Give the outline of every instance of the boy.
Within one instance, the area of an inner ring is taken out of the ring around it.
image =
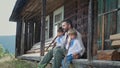
[[[56,47],[55,45],[55,48],[62,48],[64,43],[64,37],[65,39],[64,34],[64,32],[62,27],[59,27],[57,31],[57,39],[56,37],[54,44],[55,42]]]
[[[63,61],[62,62],[62,68],[71,68],[69,66],[72,60],[78,58],[78,56],[76,55],[80,54],[80,53],[82,50],[82,48],[79,41],[76,37],[77,37],[77,33],[74,29],[70,29],[68,32],[68,36],[69,36],[66,47],[66,55]]]
[[[56,55],[56,51],[59,49],[63,48],[64,44],[63,46],[64,42],[64,32],[62,28],[63,27],[59,27],[57,31],[57,37],[53,43],[54,44],[54,48],[49,51],[48,52],[44,57],[40,63],[39,66],[39,68],[45,68],[46,66],[54,56],[55,53]],[[55,45],[56,45],[56,46],[55,47]]]

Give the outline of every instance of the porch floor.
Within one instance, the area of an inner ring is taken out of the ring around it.
[[[93,60],[91,64],[93,67],[94,68],[120,68],[120,61],[113,61],[99,60]],[[89,65],[90,67],[88,60],[86,59],[74,59],[73,61],[73,65],[72,63],[73,67],[78,68],[88,68]],[[31,54],[25,54],[21,56],[17,57],[20,59],[25,60],[35,61],[39,62],[40,60],[40,53],[35,53]]]

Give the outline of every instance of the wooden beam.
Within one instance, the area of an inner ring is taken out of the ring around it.
[[[35,29],[36,25],[35,20],[33,26],[34,26],[33,31],[33,46],[35,43]]]
[[[40,21],[38,22],[39,21],[35,22],[35,33],[34,31],[35,35],[34,34],[35,37],[35,43],[36,43],[40,42],[41,36],[41,22]]]
[[[120,8],[116,8],[118,9],[114,9],[110,11],[103,13],[99,14],[98,16],[106,15],[111,13],[116,12],[120,10]]]
[[[29,46],[28,41],[28,33],[29,35],[28,30],[28,22],[25,23],[25,28],[24,41],[24,46],[25,44],[24,48],[26,52],[28,49],[28,44]]]
[[[94,17],[93,12],[93,0],[89,0],[89,4],[88,17],[88,34],[87,47],[87,58],[89,62],[91,62],[93,57],[92,56],[92,48],[93,38],[92,34],[93,36],[93,28],[92,30],[93,26],[93,15]]]
[[[120,40],[116,40],[112,42],[112,46],[115,47],[120,47]]]
[[[46,12],[46,0],[42,0],[42,5],[41,18],[41,45],[40,49],[41,51],[40,55],[43,56],[44,56],[44,52],[45,44],[45,24]]]
[[[27,37],[27,50],[31,49],[30,48],[30,44],[31,46],[30,41],[30,27],[31,29],[30,24],[32,22],[28,22],[27,26],[28,24],[28,29],[27,34],[28,32]]]
[[[30,36],[30,42],[31,44],[30,49],[34,44],[34,39],[33,41],[34,35],[34,22],[32,21],[33,22],[29,25],[31,25],[30,32],[31,33]]]
[[[102,16],[102,50],[104,50],[104,46],[105,38],[104,39],[105,36],[105,32],[104,34],[105,30],[105,16]]]
[[[17,22],[16,31],[16,40],[15,53],[15,57],[20,56],[20,53],[21,49],[20,51],[21,41],[21,33],[22,25],[21,21],[19,21]]]
[[[120,34],[113,34],[115,35],[110,35],[110,40],[120,40]]]
[[[22,26],[21,39],[21,54],[20,52],[21,55],[24,54],[24,39],[25,27],[25,23],[23,18],[22,22]]]

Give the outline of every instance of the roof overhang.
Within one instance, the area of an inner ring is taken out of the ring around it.
[[[42,4],[41,0],[17,0],[17,1],[14,8],[9,20],[12,21],[18,21],[22,19],[29,20],[33,18],[38,17],[41,15],[41,2]],[[46,7],[46,14],[48,14],[52,12],[57,8],[58,8],[63,5],[65,0],[47,0]]]

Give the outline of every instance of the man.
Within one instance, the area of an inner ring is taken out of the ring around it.
[[[62,27],[66,33],[65,34],[67,37],[68,33],[67,35],[68,30],[73,29],[74,29],[72,24],[71,20],[64,20],[62,23]],[[82,50],[80,54],[80,56],[84,56],[83,55],[85,51],[85,48],[82,41],[82,37],[80,33],[76,30],[77,34],[77,38],[79,39],[80,44],[82,48]],[[69,38],[68,39],[69,41]]]
[[[52,68],[60,68],[62,61],[62,60],[65,56],[66,49],[65,49],[67,42],[68,40],[69,42],[68,32],[67,34],[68,30],[73,29],[74,29],[72,25],[72,24],[71,20],[64,20],[62,23],[62,28],[63,28],[65,33],[65,37],[64,41],[65,41],[63,45],[64,45],[64,48],[60,48],[56,49],[54,55],[53,55],[54,59],[53,61]],[[75,38],[78,38],[81,46],[82,48],[81,53],[80,54],[76,54],[82,56],[84,54],[85,50],[82,40],[81,34],[76,30],[77,34],[77,37]],[[43,61],[40,62],[40,66],[44,66],[39,68],[45,68],[45,66],[48,62],[49,64],[49,61],[52,59],[44,58]],[[48,56],[47,54],[48,57],[51,53],[52,55],[53,54],[53,52],[55,51],[50,51]],[[51,58],[52,56],[51,54]],[[46,57],[47,56],[45,56],[45,57]]]
[[[64,48],[67,48],[66,47],[67,43],[70,43],[67,41],[70,41],[70,37],[68,35],[68,31],[72,29],[73,29],[77,32],[77,36],[76,37],[78,40],[80,44],[81,48],[81,50],[79,54],[75,53],[77,54],[72,57],[76,57],[74,58],[76,59],[82,56],[83,56],[84,52],[85,52],[85,48],[82,41],[82,37],[80,33],[76,30],[74,29],[72,24],[71,20],[67,19],[69,20],[66,20],[62,21],[62,28],[64,29],[65,35],[65,39]],[[63,49],[60,49],[56,51],[57,53],[57,54],[54,58],[53,67],[51,68],[60,68],[62,61],[62,60],[65,56],[66,52],[66,49],[61,48]]]

